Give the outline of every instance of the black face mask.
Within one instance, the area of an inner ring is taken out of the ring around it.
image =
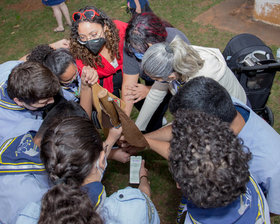
[[[97,55],[99,52],[101,48],[102,48],[106,41],[105,38],[101,37],[101,38],[94,39],[87,41],[86,45],[85,43],[85,47],[86,47],[95,55]]]

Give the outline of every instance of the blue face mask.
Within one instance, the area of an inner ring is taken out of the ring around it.
[[[135,52],[134,53],[135,57],[140,60],[142,60],[142,59],[144,55],[143,53]]]

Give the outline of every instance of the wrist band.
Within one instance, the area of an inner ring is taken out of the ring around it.
[[[123,125],[121,123],[118,125],[113,127],[116,129],[118,129]]]
[[[140,182],[142,178],[144,177],[148,178],[146,179],[149,180],[148,177],[148,176],[144,175],[140,177]]]

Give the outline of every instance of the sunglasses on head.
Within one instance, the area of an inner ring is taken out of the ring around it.
[[[82,13],[83,12],[74,12],[72,16],[73,21],[75,21],[75,22],[84,18],[84,19],[88,19],[91,20],[96,16],[100,16],[99,13],[98,14],[95,10],[91,9],[88,9],[90,10],[86,10]]]

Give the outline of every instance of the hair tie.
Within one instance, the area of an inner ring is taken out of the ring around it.
[[[168,45],[166,45],[165,48],[166,52],[171,53],[173,53],[173,49]]]
[[[54,181],[54,185],[59,185],[57,184],[65,183],[66,178],[64,177],[60,178],[59,178]]]

